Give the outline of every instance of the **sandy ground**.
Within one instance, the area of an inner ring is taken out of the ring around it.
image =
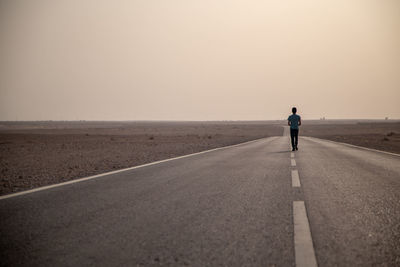
[[[164,159],[234,144],[269,136],[281,135],[286,121],[228,122],[83,122],[0,122],[0,195],[29,189],[138,165]],[[400,122],[336,121],[304,121],[300,131],[300,135],[317,137],[396,153],[400,153]]]
[[[390,122],[379,121],[381,122],[355,121],[337,121],[331,122],[305,121],[301,127],[300,134],[306,136],[311,136],[330,140],[340,142],[371,148],[386,151],[400,154],[400,122],[396,121],[394,122]]]
[[[43,122],[31,123],[27,122],[7,123],[2,122],[0,126],[0,194],[5,194],[56,183],[138,165],[164,159],[234,144],[269,136],[281,135],[283,131],[281,126],[275,122]]]

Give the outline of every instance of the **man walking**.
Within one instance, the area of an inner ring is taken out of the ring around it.
[[[301,118],[300,116],[296,114],[297,110],[295,106],[294,108],[293,106],[292,111],[293,114],[288,117],[288,124],[290,127],[290,133],[291,139],[292,151],[298,150],[298,139],[299,127],[301,124]]]

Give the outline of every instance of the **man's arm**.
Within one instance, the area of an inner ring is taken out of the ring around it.
[[[301,124],[301,117],[299,115],[299,127]]]
[[[288,120],[288,126],[291,126],[291,123],[289,119]]]

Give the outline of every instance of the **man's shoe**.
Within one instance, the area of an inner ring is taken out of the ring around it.
[[[295,148],[292,148],[292,151],[295,151]]]
[[[298,150],[298,147],[296,145],[295,150]]]

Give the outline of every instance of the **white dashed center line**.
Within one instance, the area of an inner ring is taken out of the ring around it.
[[[310,228],[305,205],[303,201],[293,201],[293,213],[294,235],[295,259],[296,267],[318,267],[315,254],[313,244]],[[301,187],[299,175],[298,171],[293,168],[291,171],[292,183],[292,187]],[[291,157],[291,167],[296,167],[295,153],[291,152],[290,159]]]
[[[299,187],[301,186],[300,183],[299,175],[297,170],[293,170],[291,171],[292,181],[292,186],[295,187]]]
[[[306,210],[305,206],[304,201],[294,201],[293,204],[294,236],[295,256],[296,267],[316,267],[317,265],[310,229]]]
[[[296,166],[296,162],[295,159],[292,158],[291,161],[291,166]]]

